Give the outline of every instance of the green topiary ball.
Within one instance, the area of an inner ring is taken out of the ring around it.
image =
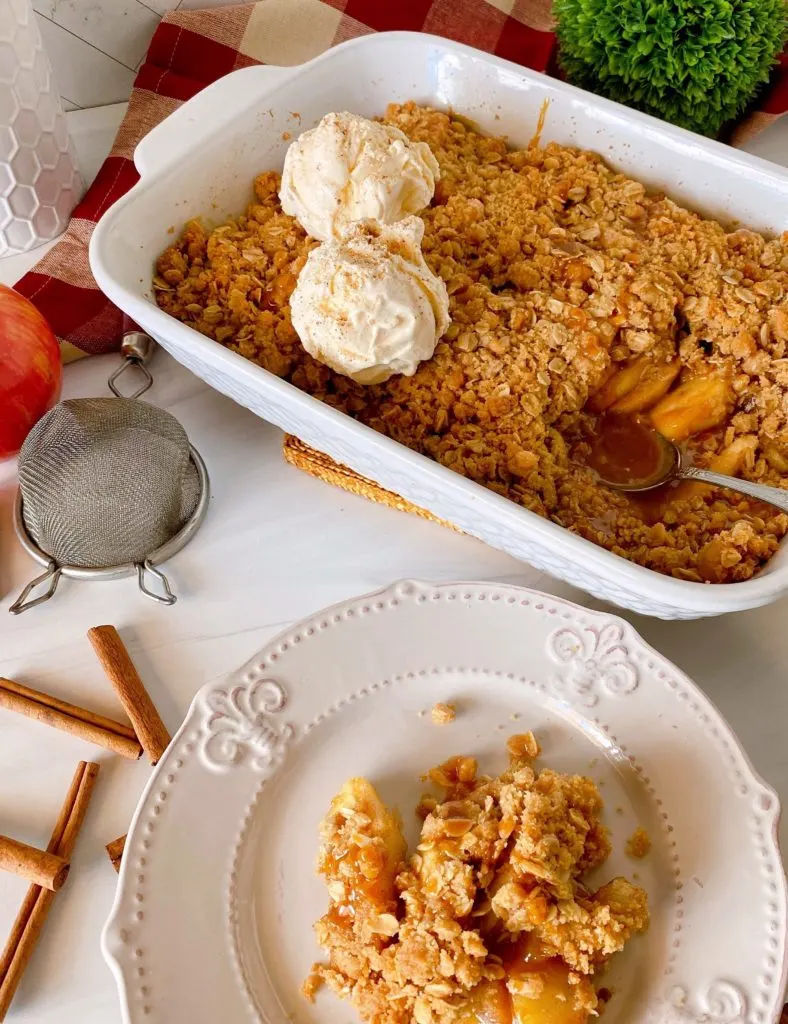
[[[714,137],[727,121],[741,114],[760,86],[765,84],[786,39],[786,0],[554,0],[553,7],[558,22],[559,60],[572,83],[700,133]]]

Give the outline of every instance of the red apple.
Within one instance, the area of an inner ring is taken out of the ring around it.
[[[16,454],[32,427],[57,401],[61,389],[62,373],[59,345],[48,323],[35,306],[19,293],[0,284],[0,459]]]

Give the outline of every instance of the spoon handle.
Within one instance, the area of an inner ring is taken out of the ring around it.
[[[677,476],[681,479],[695,480],[729,489],[759,500],[778,508],[788,514],[788,490],[760,484],[718,473],[699,467],[687,467],[681,469]]]

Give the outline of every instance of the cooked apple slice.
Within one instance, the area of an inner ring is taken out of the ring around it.
[[[723,376],[692,377],[663,398],[651,411],[651,420],[656,429],[670,440],[677,442],[682,441],[695,434],[721,425],[731,411],[734,397],[729,381]]]
[[[470,993],[467,999],[459,1009],[456,1024],[512,1024],[512,1002],[504,980],[483,982],[477,985]]]
[[[318,871],[326,877],[330,894],[335,902],[357,904],[363,900],[382,908],[396,900],[395,880],[402,867],[407,852],[398,817],[387,808],[370,782],[360,776],[348,780],[334,798],[321,828],[322,840],[318,864]]]
[[[646,367],[634,389],[616,401],[609,407],[609,411],[621,415],[632,415],[646,411],[651,408],[666,395],[681,370],[681,361],[677,359],[669,363],[660,363],[652,362]]]
[[[711,459],[708,468],[714,471],[731,476],[738,476],[745,467],[750,453],[754,453],[759,442],[755,435],[743,435],[737,438],[729,445]],[[686,500],[693,497],[707,493],[713,489],[712,485],[705,484],[694,481],[682,481],[675,490],[672,497],[674,501]]]
[[[766,445],[764,452],[765,458],[771,467],[781,474],[788,474],[788,453],[776,444],[772,443]]]
[[[650,361],[647,357],[642,357],[612,372],[601,387],[590,397],[587,403],[587,407],[590,412],[599,413],[606,411],[617,402],[623,399],[638,387]]]
[[[512,1014],[513,1024],[587,1024],[591,1012],[577,1005],[578,986],[570,983],[570,968],[558,958],[533,964],[530,979],[526,973],[521,977],[530,989],[530,994],[512,994]]]
[[[511,949],[502,953],[503,964],[507,974],[506,986],[511,1000],[513,1024],[586,1024],[597,1003],[596,996],[590,981],[574,973],[569,966],[543,943],[534,932],[522,933]]]
[[[745,467],[749,454],[756,450],[758,443],[756,435],[742,435],[734,440],[710,461],[709,468],[720,473],[732,476],[738,475]]]
[[[524,987],[530,994],[510,994],[505,981],[484,982],[476,986],[457,1015],[457,1024],[588,1024],[590,1011],[579,1008],[576,1001],[577,987],[569,983],[569,968],[560,960],[552,959],[532,964],[527,975],[521,975]]]

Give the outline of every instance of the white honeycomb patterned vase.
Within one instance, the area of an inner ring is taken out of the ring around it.
[[[0,0],[0,257],[26,251],[57,236],[65,229],[72,211],[82,192],[82,182],[69,139],[68,129],[35,16],[28,0]]]

